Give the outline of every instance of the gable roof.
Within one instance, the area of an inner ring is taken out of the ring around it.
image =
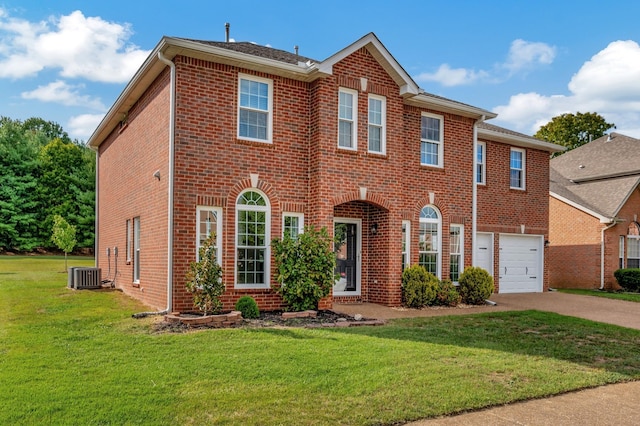
[[[427,93],[419,87],[374,34],[370,33],[321,62],[294,53],[246,42],[224,42],[206,41],[172,37],[163,37],[136,73],[88,140],[88,145],[96,149],[126,115],[130,109],[155,79],[166,67],[165,63],[159,59],[159,55],[169,60],[180,55],[221,63],[309,82],[332,74],[333,65],[361,48],[366,48],[398,85],[400,95],[410,104],[481,120],[495,118],[496,114],[487,110]]]
[[[491,124],[484,122],[480,122],[478,125],[478,138],[485,139],[505,143],[516,146],[541,150],[549,152],[560,152],[565,150],[566,148],[560,145],[541,140],[528,135],[517,132]]]
[[[550,195],[598,218],[604,223],[611,223],[624,205],[632,193],[640,184],[640,140],[617,133],[611,133],[572,150],[551,160],[550,165]]]

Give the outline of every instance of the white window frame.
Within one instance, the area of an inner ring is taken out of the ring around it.
[[[234,287],[240,289],[261,289],[270,288],[270,255],[271,221],[271,210],[270,201],[266,194],[255,188],[250,188],[241,192],[236,199],[235,208],[235,256],[234,279]],[[239,263],[238,252],[240,248],[238,242],[239,236],[238,232],[239,228],[239,211],[265,211],[265,225],[264,246],[245,246],[248,247],[261,247],[264,251],[264,283],[240,284],[238,278],[239,273],[238,268]],[[259,206],[242,204],[238,204],[242,196],[249,192],[254,192],[262,196],[265,201],[266,206]]]
[[[626,264],[625,259],[625,242],[626,236],[621,235],[619,238],[619,269],[624,269]]]
[[[240,73],[238,75],[237,107],[237,139],[265,143],[272,143],[273,129],[273,80]],[[268,93],[267,110],[253,108],[241,105],[241,86],[243,80],[265,84],[268,86]],[[241,123],[240,116],[242,110],[253,111],[261,113],[266,113],[267,117],[267,126],[266,137],[265,139],[246,136],[241,136]]]
[[[626,267],[629,268],[629,260],[634,260],[634,264],[637,259],[639,264],[638,267],[640,267],[640,237],[633,235],[627,235],[627,248],[626,263]],[[635,268],[637,266],[631,266]]]
[[[509,180],[511,189],[522,190],[526,190],[526,150],[520,148],[510,147],[509,168]],[[522,160],[522,167],[519,169],[512,167],[511,160],[512,154],[515,152],[520,152]],[[521,186],[512,186],[511,181],[511,174],[513,170],[520,171],[521,175]]]
[[[411,221],[407,220],[402,220],[402,243],[403,269],[409,267],[411,263],[410,253],[411,241]]]
[[[477,142],[476,163],[476,171],[475,175],[476,183],[480,185],[486,185],[486,142]]]
[[[133,281],[136,285],[140,283],[141,267],[141,251],[140,244],[141,234],[140,216],[134,217],[133,222]]]
[[[132,232],[133,234],[132,225],[132,220],[127,218],[126,223],[126,264],[130,264],[132,260],[132,237],[133,239]]]
[[[419,222],[421,226],[419,230],[419,258],[418,263],[422,265],[420,261],[420,255],[425,254],[429,254],[436,253],[436,272],[435,274],[440,280],[442,276],[442,215],[438,208],[433,205],[426,205],[421,211]],[[425,240],[422,228],[422,224],[437,224],[436,231],[437,231],[435,244],[432,243],[432,251],[421,250],[420,244]],[[427,208],[432,208],[438,217],[436,219],[423,217],[422,212]]]
[[[459,258],[458,263],[458,279],[464,270],[464,225],[463,224],[450,224],[450,245],[449,243],[450,250],[449,273],[449,277],[453,283],[457,283],[459,281],[453,279],[451,275],[452,274],[451,267],[451,257],[456,256]],[[459,239],[459,251],[454,253],[451,241],[451,234],[454,228],[460,228]]]
[[[355,90],[339,87],[338,100],[338,148],[346,150],[357,151],[357,138],[358,132],[357,128],[358,106],[358,92]],[[340,122],[346,122],[351,123],[351,146],[345,146],[341,145],[340,130]],[[352,103],[351,108],[352,114],[350,118],[342,115],[340,98],[342,93],[352,95]]]
[[[420,161],[421,165],[425,166],[443,168],[444,166],[444,116],[425,112],[421,112],[420,131]],[[422,135],[422,118],[431,118],[439,120],[439,139],[423,138]],[[423,162],[423,152],[422,148],[423,144],[437,144],[437,150],[438,160],[436,164],[429,163]]]
[[[284,239],[286,230],[285,226],[286,218],[290,217],[298,219],[297,234],[298,235],[302,234],[304,230],[304,214],[302,213],[288,212],[284,212],[282,216],[282,236]],[[297,235],[295,238],[292,239],[297,239]]]
[[[372,153],[386,155],[386,98],[383,96],[369,94],[368,101],[368,152]],[[375,101],[380,102],[380,123],[371,122],[371,101]],[[371,144],[372,128],[380,128],[380,150],[371,150]]]
[[[198,262],[199,260],[199,253],[202,242],[208,237],[207,230],[203,235],[201,225],[203,212],[211,212],[215,214],[216,218],[215,229],[211,229],[209,224],[205,225],[208,229],[208,233],[215,232],[216,237],[215,240],[216,260],[218,265],[222,265],[222,218],[223,212],[221,207],[203,206],[197,206],[196,209],[197,213],[196,216],[196,250],[195,257]]]

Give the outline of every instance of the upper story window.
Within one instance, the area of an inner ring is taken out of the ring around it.
[[[483,185],[486,184],[486,144],[483,142],[477,142],[476,161],[476,183]]]
[[[272,142],[272,112],[273,84],[272,80],[260,78],[248,75],[240,74],[239,78],[238,101],[239,110],[238,113],[238,138],[247,140],[263,142]]]
[[[420,227],[419,232],[419,264],[425,267],[426,270],[440,278],[441,264],[441,244],[439,236],[441,235],[441,220],[438,211],[433,206],[426,206],[421,210],[419,222]]]
[[[420,152],[421,164],[430,166],[443,167],[443,117],[438,115],[431,114],[422,112],[421,121],[421,145]]]
[[[242,288],[269,288],[269,283],[270,206],[267,197],[256,190],[247,190],[239,195],[236,205],[236,286]]]
[[[221,257],[222,227],[222,208],[218,207],[206,207],[197,207],[197,221],[196,244],[196,259],[200,261],[199,256],[200,249],[205,241],[211,234],[215,235],[214,245],[215,255],[218,264],[221,265],[222,260]]]
[[[510,155],[510,187],[513,189],[525,189],[525,150],[517,148],[511,148]]]
[[[368,128],[368,151],[374,153],[385,154],[386,150],[386,100],[384,97],[373,95],[369,95]]]
[[[302,234],[304,227],[304,217],[303,213],[283,213],[283,237],[289,237],[294,240],[298,239],[298,235]]]
[[[354,150],[357,150],[357,96],[358,96],[356,91],[344,88],[339,88],[339,113],[338,144],[339,148]]]

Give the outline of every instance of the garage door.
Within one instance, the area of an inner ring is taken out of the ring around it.
[[[499,293],[512,293],[541,292],[543,275],[542,266],[543,265],[542,254],[543,236],[507,235],[500,235],[499,244]]]

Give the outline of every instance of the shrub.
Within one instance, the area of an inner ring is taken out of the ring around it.
[[[219,313],[222,308],[222,303],[219,297],[224,293],[225,287],[222,281],[222,270],[216,259],[215,244],[215,235],[212,233],[203,243],[202,247],[199,250],[199,262],[190,262],[190,266],[187,276],[186,288],[193,296],[194,307],[198,308],[203,314],[212,313],[214,314]]]
[[[461,301],[461,297],[458,291],[453,283],[448,279],[440,281],[435,301],[437,305],[443,306],[454,307],[458,305]]]
[[[403,302],[406,306],[414,308],[420,308],[432,304],[435,300],[439,283],[438,279],[432,274],[426,271],[425,267],[418,265],[414,265],[404,270],[402,276],[402,292]]]
[[[235,309],[242,313],[243,318],[252,319],[259,318],[260,312],[257,304],[255,300],[250,296],[243,296],[235,303]]]
[[[479,305],[484,304],[486,299],[490,297],[494,291],[494,281],[487,271],[479,267],[467,267],[464,270],[459,279],[459,294],[460,292],[462,302],[466,304]]]
[[[278,271],[277,279],[281,286],[276,291],[280,294],[287,305],[287,310],[298,311],[317,309],[319,300],[329,294],[335,282],[334,274],[336,262],[335,255],[331,248],[332,239],[325,227],[317,231],[314,227],[305,227],[305,233],[299,234],[295,240],[288,235],[281,239],[273,239],[272,244]]]
[[[624,290],[632,292],[636,292],[640,291],[640,268],[627,268],[623,269],[615,270],[614,275],[618,283]]]

